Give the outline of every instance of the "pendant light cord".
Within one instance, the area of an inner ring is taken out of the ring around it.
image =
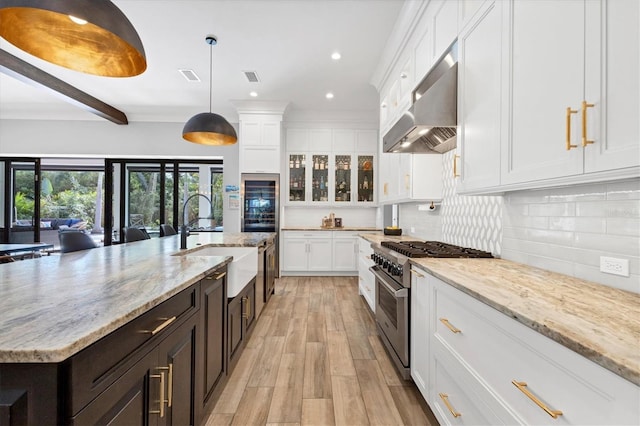
[[[209,111],[211,114],[212,110],[212,62],[212,52],[213,44],[211,43],[209,43],[210,47],[210,87],[209,106]]]

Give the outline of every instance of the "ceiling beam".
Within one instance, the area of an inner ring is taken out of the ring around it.
[[[126,115],[121,111],[84,92],[25,61],[1,49],[0,50],[0,71],[29,85],[43,89],[61,98],[67,102],[115,123],[126,125],[128,122]]]

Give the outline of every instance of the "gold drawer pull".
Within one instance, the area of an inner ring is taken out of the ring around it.
[[[460,417],[462,414],[454,409],[450,403],[448,399],[448,395],[444,393],[439,393],[439,396],[442,400],[454,418]]]
[[[155,329],[150,331],[145,331],[152,334],[150,335],[154,335],[158,333],[168,326],[173,322],[176,320],[176,316],[174,316],[170,318],[165,320],[162,324],[158,325]]]
[[[218,280],[222,278],[226,275],[226,272],[223,272],[215,276],[206,276],[205,279],[208,280]]]
[[[411,268],[410,273],[414,274],[419,277],[421,278],[425,278],[423,277],[425,276],[415,270]]]
[[[592,140],[588,140],[587,133],[587,108],[596,106],[594,104],[590,104],[583,100],[582,103],[582,146],[585,147],[589,144],[593,144],[595,142]]]
[[[519,382],[513,379],[512,383],[523,393],[536,404],[541,408],[554,419],[563,414],[561,410],[552,410],[544,403],[534,395],[527,389],[527,382]]]
[[[168,407],[172,407],[173,381],[173,363],[169,363],[168,367],[158,367],[157,369],[159,370],[168,371],[167,390],[167,395],[168,397],[166,402],[168,403]]]
[[[573,148],[577,148],[577,145],[575,145],[571,144],[571,114],[575,114],[579,111],[573,110],[569,107],[567,107],[566,110],[566,150],[569,150]]]
[[[150,378],[160,378],[160,386],[159,395],[160,393],[159,402],[159,410],[148,411],[151,414],[159,414],[162,419],[165,413],[164,402],[165,404],[165,374],[166,373],[162,372],[158,375],[150,375]]]
[[[440,321],[452,332],[458,334],[456,333],[461,333],[461,330],[457,328],[450,323],[448,319],[444,318],[440,318]]]
[[[460,176],[457,171],[457,159],[461,158],[460,157],[459,155],[454,155],[453,160],[453,177],[455,178]]]

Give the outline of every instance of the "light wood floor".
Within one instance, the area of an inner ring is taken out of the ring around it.
[[[377,335],[374,321],[358,291],[357,277],[284,277],[277,280],[275,294],[263,311],[231,376],[205,425],[272,425],[279,424],[302,425],[438,425],[413,383],[402,380],[397,373]]]

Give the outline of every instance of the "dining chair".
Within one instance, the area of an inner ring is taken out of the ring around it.
[[[161,236],[177,235],[177,233],[173,226],[169,224],[161,224],[160,227],[160,236],[163,237]]]
[[[125,243],[143,240],[150,239],[149,235],[144,228],[128,227],[124,227],[124,239]]]
[[[90,235],[83,232],[60,232],[58,235],[60,243],[60,253],[66,253],[96,248],[97,245]]]

